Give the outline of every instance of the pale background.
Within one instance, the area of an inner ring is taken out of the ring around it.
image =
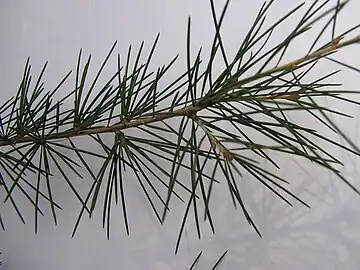
[[[197,239],[193,223],[188,225],[178,255],[174,257],[174,247],[183,212],[181,206],[176,206],[163,227],[158,224],[140,193],[135,191],[130,199],[130,236],[126,236],[119,207],[114,213],[111,240],[106,240],[105,232],[101,227],[100,215],[89,221],[84,219],[75,238],[71,239],[71,233],[79,208],[66,186],[59,182],[56,196],[65,210],[59,214],[60,224],[55,228],[49,215],[41,219],[38,235],[34,235],[32,209],[24,207],[28,224],[22,225],[9,206],[1,205],[1,212],[5,219],[7,231],[0,233],[0,248],[3,252],[2,258],[5,270],[122,269],[188,269],[196,256],[202,249],[203,255],[197,269],[209,269],[225,249],[230,251],[220,269],[360,269],[360,199],[335,177],[314,167],[303,167],[285,158],[280,174],[286,176],[293,185],[293,191],[311,204],[312,209],[308,210],[298,204],[291,209],[272,195],[257,187],[249,186],[243,188],[254,218],[265,238],[260,239],[244,220],[242,212],[233,210],[225,187],[213,196],[217,203],[213,211],[217,232],[213,236],[205,225],[201,242]],[[191,15],[193,24],[192,37],[194,53],[201,45],[207,50],[212,42],[213,32],[209,2],[205,0],[192,0],[172,1],[158,0],[87,1],[1,0],[0,5],[0,62],[1,98],[8,98],[16,92],[27,56],[31,56],[34,73],[39,72],[43,63],[49,60],[49,66],[45,79],[50,90],[68,70],[75,68],[78,51],[82,46],[85,57],[89,52],[94,56],[93,73],[103,59],[114,41],[118,40],[117,52],[125,54],[129,43],[137,48],[144,39],[147,52],[157,33],[161,32],[160,42],[154,57],[154,65],[166,64],[175,54],[180,53],[179,62],[174,71],[183,72],[185,67],[186,31],[187,16]],[[234,52],[263,1],[232,0],[223,31],[229,51]],[[340,30],[359,23],[360,1],[353,0],[340,18]],[[358,160],[348,154],[337,151],[345,164],[344,175],[359,187]],[[300,2],[295,0],[278,0],[269,14],[269,21],[276,19]],[[336,79],[346,87],[358,90],[359,75],[345,69]],[[358,66],[360,60],[359,45],[341,54],[341,59]],[[340,122],[353,139],[360,142],[357,130],[360,118]],[[302,38],[291,50],[296,57],[303,50],[307,40]],[[357,116],[358,108],[350,106],[342,109]],[[295,25],[294,21],[286,24],[282,29],[287,32]],[[217,9],[222,8],[224,1],[217,1]],[[323,68],[330,70],[337,67],[330,64]],[[281,31],[274,34],[275,39],[282,36]],[[255,188],[258,196],[250,196]],[[114,71],[116,67],[113,60],[112,65]]]

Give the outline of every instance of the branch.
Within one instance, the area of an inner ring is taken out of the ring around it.
[[[175,117],[182,116],[191,115],[200,111],[216,103],[216,101],[211,101],[200,99],[193,105],[189,105],[174,111],[153,116],[136,119],[129,121],[124,120],[110,126],[104,126],[92,127],[81,130],[71,130],[48,135],[44,137],[30,136],[24,136],[18,135],[9,139],[5,136],[0,136],[0,146],[11,145],[15,145],[18,143],[47,140],[54,140],[75,137],[89,135],[108,133],[112,133],[126,129],[137,127],[148,124],[161,121]],[[360,35],[346,41],[340,42],[342,37],[337,38],[327,46],[312,53],[299,58],[288,63],[268,70],[261,73],[239,81],[234,82],[219,90],[217,93],[226,93],[232,90],[237,89],[249,83],[254,81],[282,71],[292,69],[299,65],[314,59],[321,58],[335,52],[339,49],[353,44],[360,43]],[[297,95],[293,95],[268,95],[263,98],[266,99],[281,99],[292,100],[301,98]]]

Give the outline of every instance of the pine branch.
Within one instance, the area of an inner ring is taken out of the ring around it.
[[[124,120],[110,126],[98,126],[86,128],[79,130],[73,130],[61,132],[42,137],[28,136],[17,136],[9,138],[6,136],[0,135],[0,146],[9,145],[14,145],[18,143],[33,142],[43,143],[50,140],[70,138],[80,136],[107,133],[112,133],[127,129],[162,121],[174,117],[194,115],[198,112],[219,102],[211,99],[200,99],[196,101],[194,105],[189,105],[171,112],[159,114],[154,116],[144,117],[139,119],[135,119],[130,121]],[[283,71],[294,70],[298,66],[312,60],[322,58],[344,47],[360,43],[360,35],[351,39],[341,42],[342,37],[338,37],[332,41],[330,45],[316,51],[311,54],[302,57],[283,65],[266,71],[257,75],[238,81],[232,83],[223,88],[218,90],[218,92],[223,94],[242,87],[242,86],[265,77],[270,76]],[[297,93],[292,94],[256,96],[261,100],[275,100],[280,99],[292,101],[300,99],[302,97]]]
[[[259,161],[264,161],[280,169],[272,153],[301,157],[334,173],[359,195],[359,190],[343,177],[335,166],[342,165],[341,161],[311,139],[314,138],[359,156],[360,148],[332,121],[331,113],[345,118],[350,116],[319,104],[318,99],[323,97],[360,105],[357,101],[345,98],[345,94],[359,94],[360,92],[335,88],[341,86],[331,81],[337,70],[310,82],[307,77],[320,61],[330,61],[353,71],[360,72],[358,68],[333,58],[338,51],[360,43],[360,35],[348,38],[360,25],[355,26],[336,36],[336,25],[338,14],[346,6],[347,1],[327,9],[327,3],[313,2],[292,32],[274,47],[266,49],[273,31],[283,24],[304,6],[299,5],[265,29],[266,14],[275,1],[265,2],[257,15],[252,26],[232,60],[227,57],[220,30],[229,0],[217,19],[214,1],[210,0],[211,8],[216,32],[208,61],[202,60],[202,49],[195,56],[191,57],[191,19],[188,20],[186,70],[166,86],[159,86],[178,58],[174,57],[168,64],[149,72],[150,63],[160,36],[157,35],[147,58],[143,60],[144,41],[133,57],[133,47],[129,47],[123,66],[118,54],[117,71],[100,87],[99,79],[116,46],[115,41],[93,80],[89,82],[90,55],[82,68],[82,49],[77,60],[74,89],[60,100],[54,100],[54,96],[70,77],[71,72],[67,73],[54,90],[46,92],[42,81],[47,65],[45,64],[34,86],[29,58],[26,64],[21,83],[15,96],[4,103],[0,108],[0,183],[5,193],[5,203],[10,201],[23,223],[25,220],[15,201],[14,190],[18,189],[35,208],[35,232],[38,226],[38,214],[42,214],[40,199],[49,202],[55,225],[57,221],[57,211],[62,208],[54,201],[54,193],[51,186],[52,179],[60,175],[82,205],[73,233],[74,235],[85,212],[91,217],[97,206],[100,196],[104,196],[102,224],[110,238],[110,219],[112,202],[121,203],[126,231],[129,235],[129,220],[127,215],[124,173],[126,169],[133,173],[159,222],[163,223],[169,210],[172,194],[181,202],[187,204],[176,245],[176,253],[192,206],[197,233],[201,237],[199,211],[204,210],[203,216],[215,233],[215,228],[211,213],[210,202],[211,193],[217,184],[224,182],[228,185],[230,197],[235,207],[240,206],[245,217],[257,233],[261,235],[242,198],[239,185],[245,172],[290,206],[296,201],[309,208],[309,205],[286,188],[287,180],[261,167]],[[280,64],[290,45],[306,32],[326,18],[328,19],[310,47],[308,53],[285,64]],[[312,129],[289,120],[287,114],[293,112],[308,114],[333,132],[341,135],[350,146],[343,145]],[[84,168],[91,178],[91,187],[84,199],[69,173],[82,177],[78,168]],[[79,147],[74,139],[82,135],[100,148],[98,152]],[[215,57],[221,57],[225,67],[219,75],[213,75]],[[331,26],[331,40],[320,46],[315,45]],[[98,171],[88,166],[89,158],[96,158],[101,166]],[[254,139],[255,133],[267,138],[272,143],[263,143]],[[112,134],[113,142],[109,144],[103,140],[102,134]],[[72,159],[61,152],[65,150],[73,152],[77,159]],[[160,184],[165,187],[167,193],[163,196],[155,184]],[[179,172],[188,172],[189,184]],[[63,108],[69,100],[74,106],[69,109]],[[246,155],[249,151],[255,154],[256,160]],[[36,192],[34,197],[27,191],[28,187]],[[180,192],[184,192],[189,196],[187,202]],[[42,181],[46,187],[46,192],[40,189]],[[162,214],[157,206],[157,202],[162,205]],[[257,65],[261,65],[257,72],[252,71]],[[4,224],[0,214],[0,223],[4,229]],[[133,129],[137,132],[136,136],[130,134]],[[269,66],[275,60],[276,66]],[[230,127],[225,129],[222,123]],[[36,178],[32,182],[30,175]]]

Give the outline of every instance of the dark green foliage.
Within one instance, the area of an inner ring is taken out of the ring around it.
[[[91,54],[82,67],[82,51],[80,51],[75,74],[74,89],[60,100],[55,100],[54,95],[69,78],[71,73],[67,73],[56,88],[49,92],[45,91],[42,81],[47,63],[34,84],[29,59],[26,63],[22,80],[17,94],[0,106],[0,183],[6,194],[5,201],[11,203],[21,220],[26,223],[12,193],[17,188],[34,207],[35,231],[38,227],[38,215],[44,215],[39,205],[40,198],[49,202],[54,222],[57,223],[57,210],[62,209],[55,201],[51,184],[53,178],[61,176],[82,205],[73,233],[74,235],[84,214],[91,216],[103,196],[103,226],[110,238],[111,208],[113,202],[121,204],[126,231],[128,235],[131,221],[127,214],[125,172],[130,171],[138,183],[157,219],[163,224],[173,196],[186,205],[176,245],[178,251],[182,235],[191,209],[193,213],[198,237],[201,237],[201,220],[207,220],[211,229],[215,233],[215,225],[211,214],[210,199],[212,191],[218,183],[226,181],[231,199],[235,207],[240,207],[246,219],[260,237],[261,233],[244,204],[239,185],[244,172],[259,182],[290,206],[296,201],[309,208],[307,203],[287,189],[288,180],[262,168],[259,161],[264,160],[279,168],[272,154],[279,153],[302,157],[327,169],[335,174],[357,193],[358,189],[345,179],[336,168],[340,161],[310,138],[316,138],[321,141],[357,155],[360,150],[331,119],[329,115],[336,114],[346,118],[350,116],[319,104],[318,99],[324,97],[359,105],[356,101],[345,98],[345,94],[356,94],[360,92],[339,89],[340,85],[330,81],[338,70],[312,81],[306,78],[320,61],[331,61],[356,72],[360,70],[334,58],[335,52],[360,41],[360,37],[346,38],[349,34],[358,29],[358,25],[341,34],[336,33],[337,16],[349,2],[338,2],[335,7],[328,7],[328,1],[313,1],[291,33],[270,49],[264,50],[274,30],[300,11],[304,5],[299,5],[272,24],[266,29],[264,25],[266,14],[275,0],[263,4],[233,60],[227,57],[220,30],[229,2],[225,6],[219,18],[216,17],[215,2],[210,0],[211,8],[216,31],[209,59],[204,61],[201,48],[195,57],[190,55],[191,47],[191,19],[188,20],[186,70],[166,86],[159,87],[179,56],[175,56],[168,64],[151,71],[149,69],[160,35],[157,36],[145,61],[143,57],[144,42],[135,53],[130,45],[123,66],[119,54],[117,70],[104,85],[100,85],[99,80],[105,66],[115,50],[116,42],[111,48],[90,86],[86,87],[90,79],[88,75],[91,62]],[[289,63],[281,63],[290,45],[298,38],[324,19],[326,23],[309,47],[308,54]],[[332,131],[341,135],[350,146],[343,145],[308,127],[292,122],[286,115],[291,112],[308,114]],[[91,187],[84,198],[74,185],[73,174],[81,178],[79,167],[88,173],[87,179],[92,179]],[[86,137],[102,150],[95,152],[78,146],[74,138],[80,136]],[[223,71],[216,76],[213,71],[215,57],[221,57],[224,65]],[[333,29],[329,43],[317,45],[327,29]],[[97,158],[100,170],[95,170],[88,165],[88,158]],[[271,143],[264,144],[253,139],[254,134],[265,136]],[[104,140],[103,134],[111,134],[114,140],[110,144]],[[65,150],[74,152],[76,161],[61,152]],[[74,105],[71,109],[64,109],[63,105],[70,99]],[[255,160],[246,156],[247,151],[253,152],[259,159]],[[158,189],[159,184],[168,190],[164,196]],[[47,188],[46,192],[41,191],[40,186],[44,182]],[[224,256],[226,251],[214,266],[214,270]],[[0,225],[4,229],[4,223],[0,214]],[[172,125],[170,121],[178,121],[178,125]],[[190,269],[197,263],[198,255]],[[232,129],[224,128],[224,123]]]

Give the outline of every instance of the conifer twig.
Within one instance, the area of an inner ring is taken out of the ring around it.
[[[308,76],[320,60],[329,60],[352,71],[360,71],[356,67],[329,57],[351,45],[360,44],[360,35],[348,38],[360,25],[356,25],[340,35],[336,35],[336,19],[348,2],[344,2],[330,8],[314,0],[292,31],[274,46],[267,49],[273,31],[302,9],[302,3],[265,28],[266,14],[275,1],[264,3],[233,59],[227,56],[220,29],[230,1],[227,1],[221,15],[217,19],[214,0],[210,0],[215,30],[209,61],[202,60],[202,49],[194,57],[190,54],[191,19],[188,20],[186,70],[166,86],[159,84],[177,60],[177,55],[168,64],[151,71],[149,66],[159,39],[159,34],[155,39],[147,58],[143,59],[144,42],[136,52],[130,45],[123,66],[119,54],[116,72],[101,86],[98,80],[115,48],[115,42],[93,80],[89,81],[88,74],[91,62],[91,55],[82,63],[82,49],[77,60],[74,89],[60,100],[55,100],[54,95],[70,77],[70,71],[52,91],[46,92],[42,81],[47,65],[46,63],[35,83],[32,77],[30,61],[26,62],[23,76],[17,93],[0,107],[0,186],[5,192],[5,203],[12,204],[21,221],[25,222],[14,195],[14,190],[19,190],[34,208],[35,228],[36,233],[43,200],[49,204],[54,221],[57,225],[57,211],[62,208],[55,202],[52,181],[54,177],[61,176],[82,206],[73,231],[74,235],[84,214],[92,215],[103,195],[102,223],[110,238],[110,216],[113,202],[120,204],[127,234],[130,228],[127,210],[124,171],[132,172],[157,219],[162,223],[170,207],[172,195],[187,205],[181,225],[175,250],[178,251],[188,216],[192,206],[198,237],[202,237],[199,212],[203,210],[203,215],[214,233],[215,230],[210,207],[211,193],[218,183],[225,182],[229,189],[229,196],[235,207],[240,207],[246,219],[256,232],[261,235],[242,198],[239,185],[245,172],[290,206],[297,201],[306,207],[310,206],[286,187],[290,182],[258,165],[260,159],[280,169],[272,153],[279,153],[303,158],[334,173],[359,195],[359,190],[342,175],[334,165],[342,165],[341,161],[318,143],[314,143],[314,138],[360,157],[360,149],[335,123],[328,115],[350,117],[346,114],[319,104],[319,96],[360,106],[358,101],[346,98],[346,94],[359,94],[360,91],[337,89],[340,85],[331,81],[338,70],[309,81]],[[290,45],[323,20],[327,21],[311,45],[308,53],[287,63],[281,63]],[[350,146],[341,144],[318,131],[289,120],[288,112],[296,112],[308,115],[333,132],[341,135]],[[84,198],[77,189],[72,175],[82,178],[83,171],[88,174],[90,189]],[[82,136],[98,147],[98,151],[91,151],[78,146],[75,138]],[[332,34],[329,42],[318,47],[317,42],[332,25]],[[213,73],[216,56],[223,60],[224,68],[218,75]],[[268,144],[258,142],[253,134],[264,136],[272,142]],[[88,164],[95,158],[101,167],[97,170]],[[113,135],[112,143],[104,141],[103,134]],[[74,107],[68,109],[62,107],[70,99]],[[164,196],[155,183],[166,187]],[[257,159],[247,157],[248,150],[254,153]],[[62,151],[72,152],[76,158],[71,158]],[[137,136],[130,135],[129,129],[137,131]],[[189,178],[183,177],[181,172],[188,172]],[[189,195],[187,201],[179,190]],[[256,73],[251,68],[261,65]],[[0,225],[5,227],[0,214]],[[277,65],[269,66],[276,59]]]

